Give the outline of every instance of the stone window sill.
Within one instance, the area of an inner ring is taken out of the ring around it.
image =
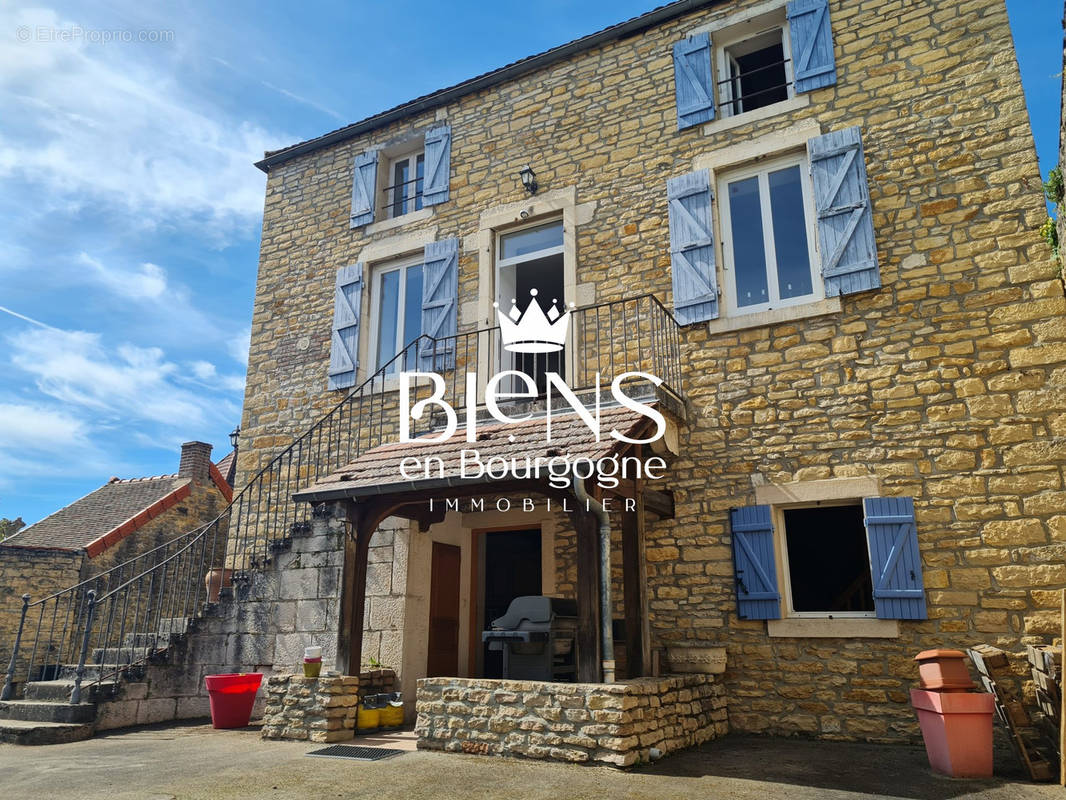
[[[366,235],[371,235],[433,218],[434,208],[431,206],[399,216],[374,222],[366,226],[365,231]]]
[[[724,131],[801,109],[810,105],[810,94],[804,93],[789,99],[751,111],[746,112],[733,116],[723,117],[703,125],[703,134],[708,135],[715,135]]]
[[[771,637],[812,638],[898,638],[900,634],[899,621],[869,618],[828,618],[794,617],[767,621],[767,634]]]
[[[711,334],[748,329],[813,317],[840,313],[843,309],[839,296],[811,303],[784,307],[755,313],[719,318],[708,323],[708,332]]]

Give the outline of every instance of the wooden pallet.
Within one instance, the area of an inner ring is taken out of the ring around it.
[[[1019,699],[997,680],[997,676],[1005,673],[1008,667],[1008,659],[1003,651],[987,646],[979,646],[968,650],[969,656],[978,672],[983,688],[994,697],[996,716],[1008,732],[1008,736],[1017,757],[1033,781],[1049,781],[1057,777],[1059,762],[1058,753],[1048,745],[1044,732],[1038,729]]]

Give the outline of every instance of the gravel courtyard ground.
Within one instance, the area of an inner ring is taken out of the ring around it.
[[[369,763],[305,757],[317,744],[261,741],[257,729],[216,731],[206,724],[157,726],[114,732],[81,742],[45,747],[0,746],[0,796],[6,798],[92,798],[152,800],[175,798],[256,798],[312,800],[319,798],[360,798],[418,800],[479,797],[518,800],[573,798],[605,798],[630,800],[794,798],[828,800],[878,797],[927,799],[980,798],[984,800],[1063,799],[1064,791],[1057,785],[1035,785],[1012,778],[983,781],[952,780],[931,774],[921,748],[733,736],[633,771],[412,751],[385,761]]]

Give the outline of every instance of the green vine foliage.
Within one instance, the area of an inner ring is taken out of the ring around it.
[[[1064,196],[1064,184],[1062,170],[1057,166],[1049,172],[1047,180],[1043,183],[1044,192],[1048,201],[1058,206],[1063,202]]]

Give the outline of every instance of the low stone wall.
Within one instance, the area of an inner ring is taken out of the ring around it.
[[[461,678],[431,678],[418,680],[416,732],[420,749],[605,764],[623,767],[649,760],[651,747],[664,754],[714,739],[728,732],[725,691],[711,675],[689,675],[676,677],[643,678],[611,684],[576,684]]]
[[[352,738],[356,721],[360,680],[358,676],[347,676],[308,678],[301,675],[276,674],[269,677],[266,686],[266,703],[261,734],[263,738],[301,740],[316,742],[336,742]]]

